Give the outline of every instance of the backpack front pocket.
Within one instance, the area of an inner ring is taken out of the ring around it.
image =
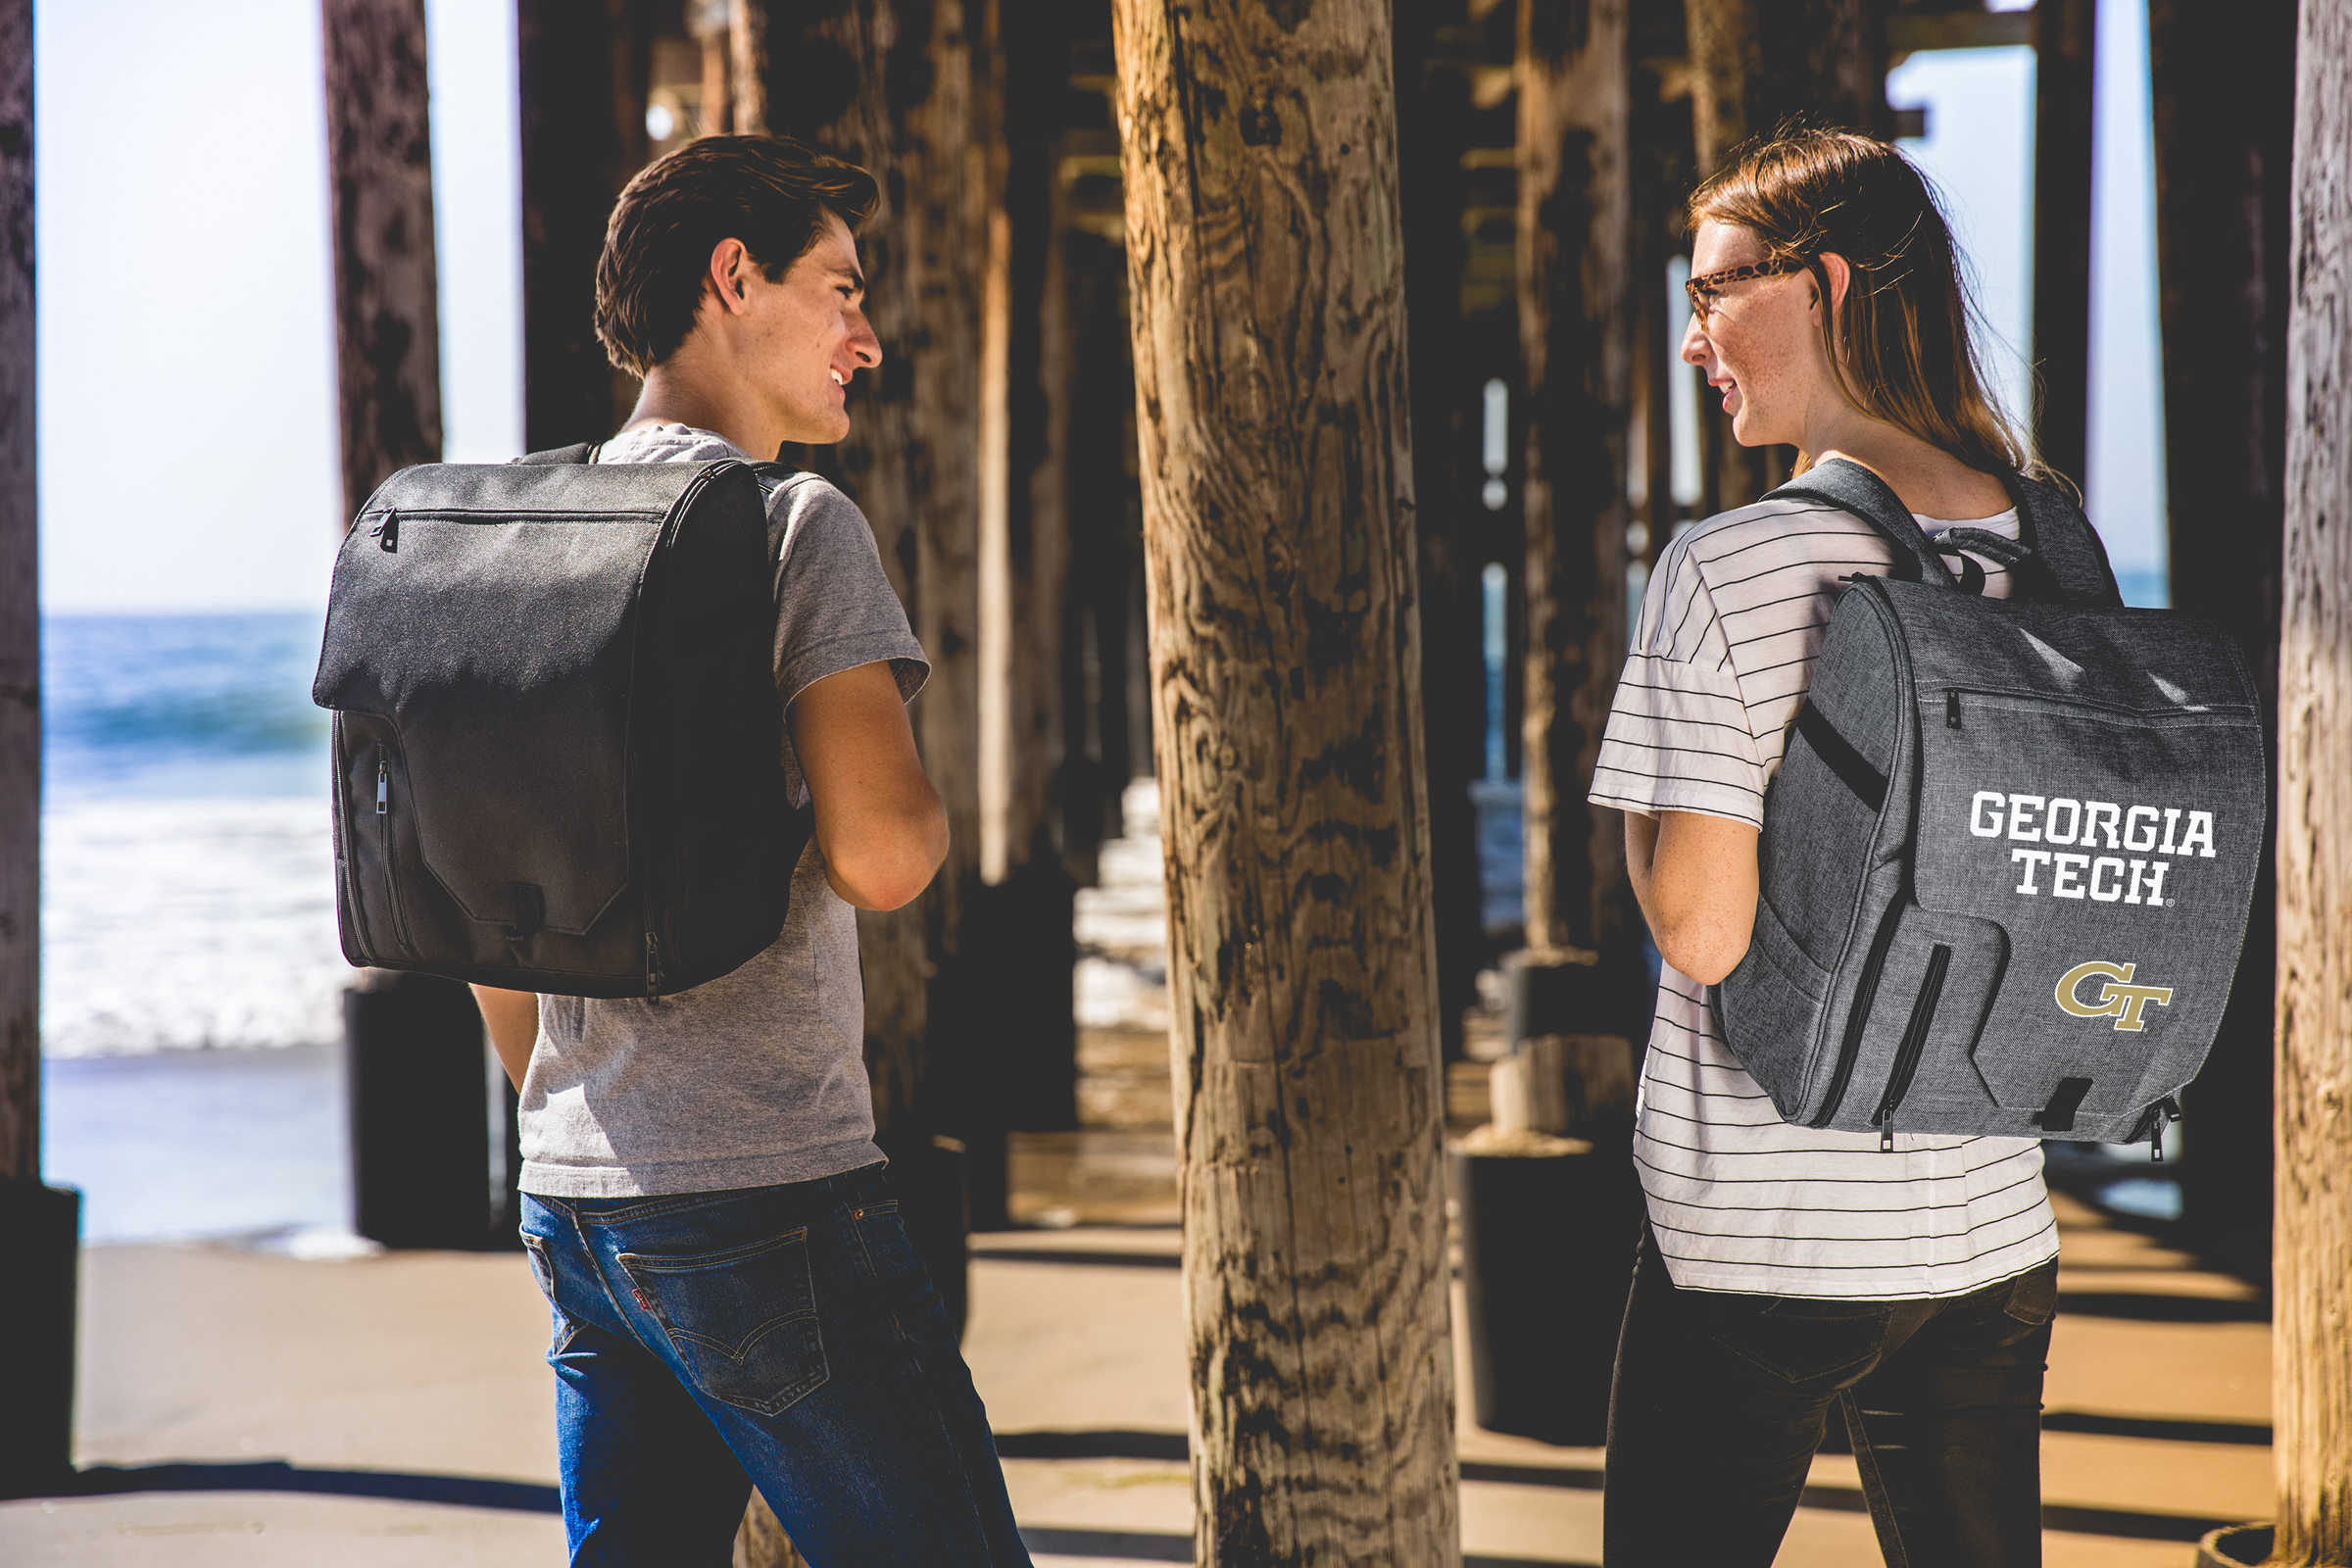
[[[342,834],[340,861],[351,918],[349,936],[356,936],[363,951],[346,953],[355,963],[401,960],[417,956],[404,883],[413,883],[418,868],[414,807],[409,792],[409,778],[397,732],[389,722],[374,715],[352,713],[337,715],[339,818]]]
[[[2263,840],[2264,804],[2259,721],[2249,710],[2130,709],[2082,698],[1958,688],[1923,699],[1923,780],[1914,874],[1923,899],[1997,922],[2009,934],[2016,959],[1972,1054],[1976,1102],[1990,1101],[2018,1132],[2123,1138],[2150,1102],[2193,1077],[2226,1006]],[[2111,700],[2134,695],[2101,688]]]
[[[1937,1102],[1982,1102],[1970,1061],[2009,960],[2009,941],[1998,924],[1973,916],[1907,906],[1900,908],[1862,973],[1842,1028],[1838,1076],[1812,1125],[1878,1131],[1888,1149],[1895,1131],[1935,1124]]]

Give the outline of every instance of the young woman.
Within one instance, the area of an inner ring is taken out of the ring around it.
[[[1841,1408],[1887,1563],[2000,1568],[2039,1563],[2038,1408],[2055,1291],[2056,1233],[2034,1141],[1896,1133],[1888,1152],[1878,1136],[1788,1126],[1722,1041],[1703,998],[1744,956],[1756,910],[1761,809],[1845,574],[1886,572],[1891,550],[1863,520],[1815,501],[1770,499],[1711,518],[1675,539],[1650,581],[1590,797],[1624,811],[1631,877],[1665,963],[1641,1098],[1635,1150],[1649,1214],[1618,1354],[1608,1452],[1605,1561],[1769,1566],[1782,1541],[1833,1404]],[[1693,311],[1682,356],[1704,370],[1743,445],[1793,444],[1803,466],[1840,457],[1875,470],[1933,534],[1962,524],[2016,538],[2019,520],[1997,473],[2035,467],[2028,447],[1985,397],[1950,232],[1922,176],[1890,145],[1851,134],[1806,131],[1757,147],[1704,184],[1691,201]],[[1982,560],[1988,596],[2011,589],[2000,563]]]

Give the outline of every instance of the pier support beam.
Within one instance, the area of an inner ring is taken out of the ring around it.
[[[1716,172],[1742,143],[1791,125],[1892,134],[1892,117],[1884,97],[1887,59],[1886,21],[1893,0],[1685,0],[1696,168],[1701,178]],[[1791,448],[1741,448],[1732,437],[1730,421],[1713,399],[1701,398],[1702,515],[1745,505],[1788,477]]]
[[[440,460],[442,441],[435,245],[424,0],[321,0],[345,519],[355,516],[374,489],[398,469]]]
[[[1578,959],[1596,952],[1637,966],[1635,923],[1618,814],[1583,804],[1625,655],[1627,564],[1626,443],[1632,377],[1630,265],[1634,253],[1627,0],[1521,0],[1518,53],[1519,182],[1517,230],[1520,330],[1527,390],[1525,508],[1527,625],[1523,753],[1526,940],[1534,961]],[[1550,1021],[1540,1032],[1597,1029],[1593,1020]]]
[[[2296,97],[2293,7],[2267,6],[2225,15],[2195,4],[2154,0],[2149,15],[2172,606],[2220,623],[2241,645],[2262,694],[2268,737],[2278,735],[2280,566],[2288,417],[2290,163]],[[2273,975],[2277,939],[2275,859],[2266,852],[2237,975],[2215,1048],[2183,1099],[2187,1148],[2181,1176],[2188,1244],[2213,1264],[2258,1279],[2270,1262]]]
[[[2337,3],[2304,6],[2295,55],[2291,317],[2288,323],[2285,518],[2278,699],[2277,1187],[2274,1388],[2278,1534],[2271,1563],[2296,1568],[2352,1565],[2352,11]]]
[[[1310,9],[1234,0],[1117,0],[1114,20],[1151,623],[1152,693],[1165,852],[1198,1562],[1219,1568],[1312,1561],[1450,1567],[1460,1562],[1441,1132],[1442,1091],[1422,733],[1416,556],[1390,13],[1386,0],[1326,0]]]
[[[0,0],[0,1236],[9,1237],[11,1289],[0,1293],[0,1341],[11,1348],[5,1416],[0,1416],[0,1497],[55,1490],[72,1472],[79,1195],[41,1184],[39,958],[41,729],[35,422],[34,68],[32,0]]]
[[[604,439],[616,429],[634,403],[638,382],[611,366],[594,330],[595,273],[610,215],[620,190],[648,159],[644,105],[651,62],[637,18],[646,0],[515,0],[522,220],[524,425],[527,451]]]
[[[2041,0],[2035,7],[2035,89],[2032,354],[2040,391],[2032,415],[2036,448],[2041,460],[2079,487],[2085,481],[2088,408],[2093,103],[2096,0]]]

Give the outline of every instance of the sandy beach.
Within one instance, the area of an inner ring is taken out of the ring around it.
[[[78,1457],[90,1484],[122,1492],[0,1504],[0,1561],[84,1565],[443,1565],[561,1563],[545,1311],[518,1255],[427,1253],[312,1262],[240,1248],[103,1246],[84,1253]],[[2270,1500],[2268,1324],[2251,1291],[2059,1197],[2066,1247],[2043,1447],[2047,1561],[2055,1568],[2185,1568],[2201,1527],[2265,1516]],[[1176,1230],[1087,1224],[976,1237],[967,1353],[1000,1434],[1014,1501],[1041,1566],[1066,1568],[1192,1559]],[[1598,1560],[1600,1454],[1480,1431],[1465,1419],[1459,1431],[1466,1561],[1481,1568]],[[1863,1568],[1879,1562],[1850,1456],[1823,1455],[1779,1561],[1788,1568]]]

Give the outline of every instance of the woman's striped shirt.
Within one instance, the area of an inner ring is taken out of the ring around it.
[[[1893,1152],[1881,1152],[1880,1135],[1789,1126],[1722,1041],[1695,982],[1665,967],[1639,1100],[1635,1152],[1657,1243],[1677,1286],[1808,1298],[1922,1298],[1963,1294],[2036,1266],[2058,1250],[2035,1140],[1896,1133]],[[1761,826],[1764,792],[1777,770],[1845,573],[1885,574],[1892,551],[1866,522],[1821,502],[1770,499],[1711,518],[1673,539],[1650,581],[1589,794],[1592,803],[1635,812],[1691,811]],[[2011,583],[2000,564],[1984,561],[1986,596],[2006,597]],[[1966,525],[2017,537],[2015,512]],[[1921,516],[1928,533],[1961,524]]]

